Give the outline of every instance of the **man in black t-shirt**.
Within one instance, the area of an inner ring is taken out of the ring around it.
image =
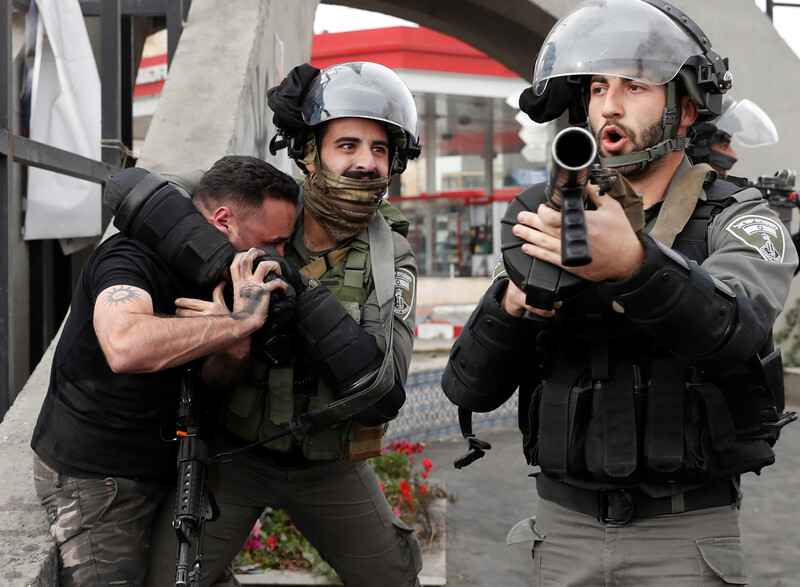
[[[58,544],[61,558],[60,585],[141,585],[147,570],[147,554],[153,513],[174,482],[177,443],[172,442],[183,365],[213,352],[248,347],[250,336],[266,322],[271,292],[287,287],[282,280],[263,281],[269,272],[281,273],[277,261],[253,262],[262,253],[254,247],[272,247],[282,254],[293,225],[299,188],[292,179],[265,162],[251,157],[233,156],[220,159],[203,177],[192,200],[204,217],[227,237],[238,252],[230,267],[230,282],[233,287],[232,311],[225,303],[223,282],[214,289],[210,302],[192,298],[198,294],[181,283],[165,261],[144,244],[122,235],[111,236],[92,253],[79,278],[69,314],[55,352],[49,387],[32,439],[36,488],[49,517],[51,532]]]

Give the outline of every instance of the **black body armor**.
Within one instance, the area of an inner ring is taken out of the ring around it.
[[[774,462],[773,446],[783,422],[783,386],[780,353],[773,349],[771,332],[763,349],[745,364],[708,372],[664,348],[649,334],[612,306],[602,285],[593,283],[588,290],[566,301],[540,336],[553,355],[542,363],[543,380],[520,386],[520,400],[528,414],[520,419],[525,437],[525,457],[550,477],[560,480],[570,478],[614,484],[661,483],[704,484],[749,471],[757,472]],[[718,181],[706,186],[707,201],[699,201],[691,218],[676,239],[672,248],[699,265],[707,256],[706,234],[712,217],[730,203],[737,186]]]

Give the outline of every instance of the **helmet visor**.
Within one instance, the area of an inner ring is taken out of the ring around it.
[[[399,76],[390,69],[378,64],[367,62],[353,62],[335,65],[325,69],[310,84],[303,103],[302,112],[303,119],[308,125],[313,126],[333,119],[349,117],[366,118],[390,124],[405,130],[414,138],[418,137],[416,107],[412,93]]]
[[[673,79],[687,60],[694,55],[703,54],[703,49],[681,26],[657,8],[647,3],[633,0],[587,0],[563,18],[558,21],[545,40],[534,67],[533,83],[534,91],[541,96],[549,79],[564,76],[607,75],[627,78],[655,85],[661,85]]]
[[[731,135],[733,141],[746,147],[758,147],[773,144],[779,140],[777,130],[772,120],[759,106],[747,99],[732,101],[723,105],[724,110],[720,117],[714,123],[718,130]]]

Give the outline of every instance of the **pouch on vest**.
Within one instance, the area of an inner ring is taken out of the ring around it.
[[[367,298],[366,285],[371,278],[371,255],[369,249],[369,244],[357,238],[350,240],[349,252],[344,257],[319,278],[320,284],[326,287],[342,304],[353,319],[360,324],[362,316],[362,310]]]
[[[637,469],[639,449],[639,440],[636,427],[636,406],[634,392],[634,371],[632,362],[628,360],[609,365],[607,357],[598,357],[593,362],[593,371],[600,369],[607,371],[600,377],[592,376],[591,392],[592,396],[592,413],[587,426],[585,445],[585,455],[586,467],[595,480],[625,483],[637,481],[639,477]],[[594,345],[593,356],[598,354],[605,345]]]
[[[689,417],[690,429],[703,422],[696,422],[696,411],[691,405],[686,406],[684,402],[686,398],[686,364],[671,357],[654,357],[651,364],[651,382],[647,392],[647,407],[644,431],[644,455],[646,467],[657,475],[663,475],[668,479],[684,464],[685,452],[694,450],[689,446],[685,447],[684,441],[691,445],[691,439],[685,439],[687,427],[685,421]],[[704,460],[699,454],[697,459]]]
[[[757,472],[765,466],[774,463],[774,454],[767,442],[737,437],[738,428],[728,407],[731,401],[743,400],[739,413],[746,413],[748,409],[747,399],[752,391],[745,386],[724,391],[715,383],[709,382],[690,383],[681,382],[674,396],[682,395],[680,420],[676,421],[669,417],[670,411],[669,406],[649,411],[645,425],[647,438],[663,433],[665,418],[678,433],[668,435],[659,443],[651,441],[645,444],[644,466],[647,479],[654,483],[704,484],[751,471]],[[679,466],[675,466],[677,454],[681,455]]]
[[[785,393],[782,361],[780,348],[773,348],[767,347],[753,362],[751,369],[755,372],[761,384],[757,387],[759,400],[760,430],[761,435],[772,447],[778,439],[783,426],[798,419],[796,412],[785,412]]]
[[[308,396],[294,394],[294,370],[291,365],[283,368],[270,368],[268,372],[269,387],[265,390],[264,411],[261,417],[261,424],[259,438],[263,439],[274,436],[284,429],[287,423],[294,419],[295,415],[303,413],[308,410]],[[298,444],[290,434],[264,445],[267,449],[283,452],[289,451]],[[291,393],[273,393],[272,390],[281,390],[288,389]]]
[[[221,417],[223,426],[229,431],[233,432],[241,439],[252,442],[259,438],[262,415],[265,409],[264,403],[266,398],[266,379],[268,371],[265,363],[254,361],[253,372],[253,380],[263,380],[263,386],[244,381],[238,383],[228,396],[228,401],[223,403],[223,409]]]
[[[540,382],[535,384],[531,382],[523,382],[519,388],[518,403],[519,407],[518,416],[518,424],[523,436],[523,450],[527,463],[530,465],[538,464],[538,457],[539,417],[539,408],[543,384]]]
[[[342,437],[343,429],[347,427],[348,422],[340,422],[339,424],[312,435],[307,436],[303,442],[303,455],[310,460],[339,460],[345,458],[344,441]],[[308,398],[308,412],[320,406],[330,403],[333,399],[332,393],[320,378],[317,394]]]
[[[591,389],[583,368],[578,365],[570,364],[556,372],[541,386],[539,408],[539,435],[537,449],[538,464],[548,476],[561,480],[576,466],[585,471],[584,441],[591,402]]]
[[[382,424],[374,426],[364,426],[357,423],[352,432],[352,438],[347,441],[346,450],[348,459],[352,461],[358,461],[367,459],[381,455],[383,442],[382,439],[389,424]]]

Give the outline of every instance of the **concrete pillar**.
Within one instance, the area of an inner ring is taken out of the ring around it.
[[[309,60],[313,33],[313,21],[318,0],[237,0],[235,10],[227,0],[194,0],[156,111],[142,149],[138,165],[154,171],[162,171],[208,167],[225,154],[240,154],[258,156],[276,163],[268,152],[268,142],[275,132],[266,98],[266,90],[280,81],[292,67]]]

